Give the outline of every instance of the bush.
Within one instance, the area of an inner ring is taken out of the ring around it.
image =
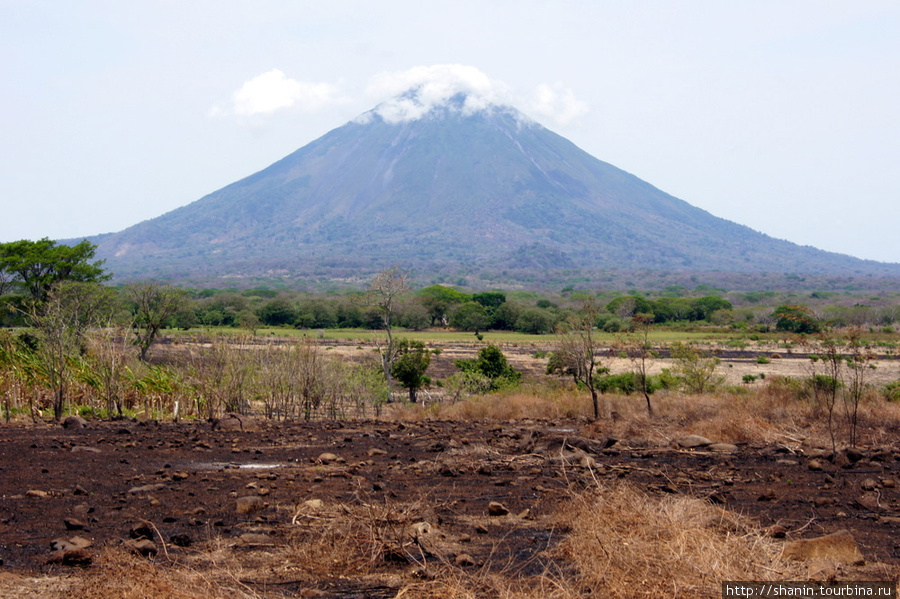
[[[884,386],[882,391],[885,398],[888,402],[900,401],[900,379],[887,384]]]
[[[771,361],[768,357],[764,355],[761,355],[757,357],[756,362],[759,364],[769,364],[772,362]]]

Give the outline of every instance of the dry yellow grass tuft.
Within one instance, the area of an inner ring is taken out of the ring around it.
[[[596,596],[623,598],[652,597],[720,597],[723,580],[786,580],[800,576],[796,566],[782,561],[780,544],[764,536],[750,521],[697,499],[682,497],[654,498],[624,484],[611,488],[601,488],[574,497],[563,521],[570,531],[557,550],[562,561],[573,564],[581,590]]]

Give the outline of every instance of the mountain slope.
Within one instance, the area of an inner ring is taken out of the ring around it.
[[[459,109],[464,98],[458,98],[416,120],[389,123],[375,111],[332,131],[267,168],[184,207],[117,233],[94,238],[99,254],[118,277],[269,274],[273,275],[370,273],[392,263],[436,272],[462,264],[471,269],[600,268],[819,273],[861,272],[900,275],[900,266],[863,261],[777,240],[705,212],[587,154],[562,137],[525,118],[513,108],[495,106],[475,113]]]

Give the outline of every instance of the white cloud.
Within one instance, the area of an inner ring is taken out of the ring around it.
[[[531,98],[524,105],[524,109],[539,120],[552,122],[558,125],[565,126],[585,115],[589,109],[586,103],[577,99],[572,91],[558,82],[552,85],[544,84],[539,85],[534,91]]]
[[[395,123],[420,119],[439,106],[458,110],[464,114],[470,114],[492,106],[516,106],[533,116],[536,120],[559,126],[566,126],[589,112],[587,104],[577,99],[571,90],[558,83],[552,85],[542,84],[528,95],[520,96],[504,83],[490,78],[478,68],[456,64],[442,64],[429,66],[418,66],[406,71],[383,73],[372,78],[367,90],[368,95],[382,102],[372,111],[390,123]],[[461,94],[466,97],[462,106],[451,106],[450,100]],[[360,118],[366,119],[370,115],[364,115]]]
[[[298,81],[288,77],[280,69],[272,69],[245,82],[233,95],[229,107],[224,109],[220,106],[214,106],[211,111],[212,116],[236,115],[242,117],[250,117],[269,114],[280,110],[294,108],[306,111],[315,111],[327,105],[344,101],[338,95],[338,87],[327,83],[314,83]]]
[[[382,73],[373,77],[367,90],[368,95],[385,100],[375,108],[375,112],[389,123],[395,123],[420,119],[436,107],[449,106],[448,101],[461,94],[465,96],[464,104],[459,109],[465,114],[470,114],[494,105],[511,104],[511,94],[508,87],[501,82],[492,80],[477,68],[455,64],[430,65],[420,66],[401,72]]]

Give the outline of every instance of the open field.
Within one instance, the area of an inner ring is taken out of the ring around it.
[[[834,454],[821,409],[768,385],[776,375],[808,376],[809,359],[799,347],[707,348],[723,359],[718,371],[750,391],[691,396],[675,392],[654,393],[655,416],[648,418],[641,397],[606,396],[614,417],[590,422],[588,398],[563,379],[551,383],[544,373],[548,344],[518,340],[499,343],[512,364],[526,373],[527,382],[517,390],[452,403],[440,402],[440,388],[431,390],[426,406],[388,404],[379,419],[275,423],[250,416],[224,418],[216,422],[90,421],[86,429],[19,421],[0,427],[0,597],[174,598],[379,597],[719,597],[721,580],[896,580],[900,572],[900,442],[900,406],[867,395],[861,408],[859,448],[845,450],[846,427],[841,419],[836,428],[839,451]],[[813,558],[791,559],[793,542],[847,529],[856,547]],[[472,357],[481,343],[429,338],[440,350],[428,372],[439,378],[451,373],[453,359]],[[361,360],[376,350],[373,341],[322,340],[329,354]],[[871,374],[886,381],[899,379],[897,356],[884,352]],[[175,359],[200,339],[171,340],[159,347],[160,359]],[[630,365],[613,352],[606,360],[614,372]],[[762,373],[767,378],[743,386],[742,373]],[[670,365],[659,358],[655,370]]]

